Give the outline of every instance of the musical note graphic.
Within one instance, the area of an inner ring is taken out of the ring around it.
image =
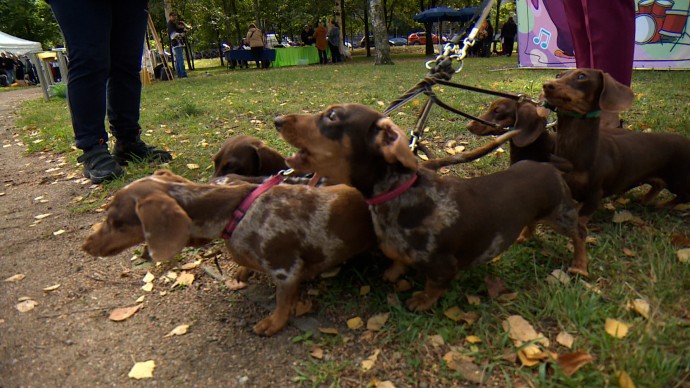
[[[538,37],[534,37],[533,40],[534,44],[539,44],[542,49],[546,49],[548,46],[551,36],[551,32],[543,28],[541,28]]]

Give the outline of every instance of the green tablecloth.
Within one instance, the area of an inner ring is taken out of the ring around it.
[[[317,64],[319,63],[318,51],[315,46],[306,46],[302,47],[275,48],[276,54],[276,59],[271,65],[277,67],[300,65]]]

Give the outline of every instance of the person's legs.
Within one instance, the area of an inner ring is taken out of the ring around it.
[[[174,55],[176,73],[178,78],[185,78],[188,76],[186,72],[185,66],[184,55],[184,46],[178,46],[173,48],[173,57]]]
[[[631,83],[635,43],[635,6],[633,1],[625,0],[610,0],[606,1],[594,0],[586,0],[586,16],[590,27],[588,31],[591,45],[592,67],[600,69],[608,73],[619,82],[630,87]]]

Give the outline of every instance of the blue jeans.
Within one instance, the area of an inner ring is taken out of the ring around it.
[[[186,78],[187,74],[185,69],[184,52],[184,46],[173,47],[173,52],[175,63],[175,67],[178,78]]]
[[[49,0],[50,4],[64,36],[68,51],[68,95],[76,146],[82,150],[98,144],[105,144],[108,138],[104,122],[106,112],[113,137],[121,141],[134,141],[140,134],[139,116],[141,89],[140,71],[145,32],[148,20],[148,0]]]

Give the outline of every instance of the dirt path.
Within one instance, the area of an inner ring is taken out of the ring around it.
[[[300,332],[293,325],[272,338],[258,338],[250,329],[270,308],[272,289],[264,284],[255,285],[246,292],[233,293],[223,288],[200,267],[192,270],[196,278],[191,287],[173,290],[159,278],[164,272],[151,268],[156,277],[152,292],[141,290],[146,269],[134,269],[130,261],[131,250],[112,258],[93,258],[82,252],[80,246],[91,225],[103,218],[96,212],[76,212],[73,207],[90,198],[101,189],[82,180],[79,168],[61,157],[49,154],[27,156],[18,130],[13,125],[16,110],[23,99],[42,98],[38,88],[0,93],[0,170],[1,174],[0,201],[1,236],[0,251],[0,387],[129,385],[136,382],[126,376],[136,361],[155,360],[154,378],[146,381],[165,385],[234,386],[287,386],[296,374],[294,367],[298,361],[308,358],[307,348],[289,340]],[[115,307],[132,306],[141,295],[145,295],[142,309],[126,321],[114,322],[107,318]],[[188,333],[181,336],[163,337],[181,323],[191,325]],[[25,297],[38,303],[31,311],[21,312],[15,307]],[[3,280],[17,274],[26,275],[23,280],[9,282]],[[57,284],[61,285],[51,292],[43,289]]]

